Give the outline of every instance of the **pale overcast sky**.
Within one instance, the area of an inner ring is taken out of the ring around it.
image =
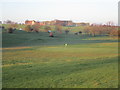
[[[8,20],[11,20],[17,22],[23,22],[26,20],[34,20],[39,21],[52,20],[56,19],[65,20],[71,20],[75,22],[82,22],[99,23],[105,23],[109,21],[113,21],[116,25],[118,21],[118,1],[120,0],[2,0],[0,5],[2,8],[0,9],[2,9],[0,13],[1,17],[0,18],[2,21],[10,19]]]

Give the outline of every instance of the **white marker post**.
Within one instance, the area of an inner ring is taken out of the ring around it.
[[[68,44],[65,44],[65,46],[66,48]]]

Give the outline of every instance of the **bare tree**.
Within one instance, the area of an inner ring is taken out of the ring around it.
[[[62,33],[62,26],[60,25],[56,25],[55,27],[55,31],[56,30],[60,33]]]
[[[47,32],[49,31],[47,30],[51,30],[51,27],[49,26],[45,26],[44,30]]]
[[[25,31],[30,32],[31,32],[31,27],[32,26],[28,25],[24,28]]]
[[[32,25],[33,32],[34,30],[37,34],[39,32],[40,26],[39,24],[34,24],[36,25]]]
[[[18,27],[18,24],[14,23],[15,24],[9,24],[9,28],[12,28],[14,32]]]
[[[14,24],[16,23],[10,20],[6,20],[8,21],[4,21],[4,24]]]
[[[109,21],[105,24],[108,26],[114,26],[114,23],[111,21]]]

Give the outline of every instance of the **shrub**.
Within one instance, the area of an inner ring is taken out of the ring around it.
[[[13,33],[13,29],[12,28],[8,28],[8,33]]]
[[[29,32],[33,31],[30,29],[32,29],[30,25],[27,25],[24,29],[25,31]]]

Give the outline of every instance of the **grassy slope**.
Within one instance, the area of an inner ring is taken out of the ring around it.
[[[69,28],[71,30],[73,31],[71,32],[78,32],[80,30],[81,31],[87,26],[82,26],[72,27],[66,26],[62,26],[62,30],[65,30]],[[24,29],[25,27],[25,25],[23,23],[21,26],[19,23],[17,28],[19,29],[20,28]],[[56,30],[55,29],[55,26],[53,25],[48,25],[46,26],[50,26],[52,31]],[[2,24],[2,26],[6,27],[4,28],[9,28],[11,26],[8,24]],[[42,30],[46,27],[44,26],[42,26],[41,25],[40,30]]]
[[[90,37],[82,36],[78,36],[70,35],[66,36],[64,35],[62,36],[57,36],[62,38],[51,38],[47,37],[47,33],[41,33],[37,35],[36,33],[29,34],[24,32],[19,32],[19,35],[18,33],[14,34],[3,34],[3,46],[7,48],[3,48],[3,87],[9,87],[13,88],[16,87],[23,88],[27,87],[32,88],[40,87],[47,88],[45,87],[51,88],[49,87],[55,88],[53,87],[62,88],[66,87],[69,88],[110,88],[117,87],[118,81],[118,57],[117,59],[118,53],[118,45],[116,41],[115,43],[116,40],[104,40],[97,41],[95,40],[86,40],[86,42],[81,38],[88,38]],[[66,47],[64,47],[63,43],[70,41],[71,39],[71,44],[70,44]],[[43,41],[42,42],[38,41],[33,41],[37,39],[42,39]],[[22,46],[20,47],[13,47],[15,46]],[[44,40],[44,46],[42,44]],[[64,40],[64,36],[67,38],[65,39]],[[53,40],[52,42],[51,44],[51,40]],[[105,42],[107,41],[108,43]],[[7,45],[5,44],[8,43]],[[45,45],[48,44],[47,46]]]
[[[16,31],[12,34],[7,33],[3,33],[3,43],[2,41],[3,47],[7,47],[22,46],[32,46],[47,45],[59,45],[67,43],[70,44],[79,44],[92,43],[96,43],[111,42],[117,42],[117,39],[112,39],[109,37],[105,37],[101,39],[100,38],[102,37],[96,37],[94,38],[99,38],[95,40],[93,39],[94,40],[89,40],[89,38],[93,38],[93,37],[89,36],[84,34],[85,35],[79,35],[69,34],[67,35],[63,33],[64,34],[58,34],[56,31],[54,34],[55,37],[54,38],[50,38],[48,33],[44,32],[40,32],[39,34],[35,33],[36,32],[29,33],[22,31]]]

